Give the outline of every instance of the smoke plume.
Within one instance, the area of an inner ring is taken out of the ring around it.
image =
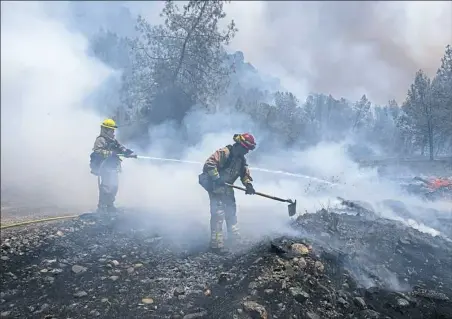
[[[435,74],[446,46],[452,39],[452,3],[447,1],[426,2],[422,1],[409,2],[365,1],[242,1],[231,3],[226,9],[229,17],[234,18],[239,28],[239,32],[231,44],[231,48],[243,51],[246,59],[262,71],[279,77],[286,88],[303,98],[310,92],[320,92],[357,100],[364,92],[374,103],[386,103],[390,98],[402,102],[417,70],[422,68],[431,76]]]

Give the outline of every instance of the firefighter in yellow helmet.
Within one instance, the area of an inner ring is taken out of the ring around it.
[[[134,158],[138,157],[133,152],[133,151],[125,147],[118,142],[115,137],[115,130],[117,127],[115,121],[112,119],[106,119],[102,122],[100,134],[95,140],[90,164],[92,174],[98,176],[99,195],[98,208],[98,212],[112,212],[116,211],[114,203],[118,189],[118,173],[121,172],[121,160],[119,154],[125,157]]]
[[[225,183],[233,184],[240,177],[242,183],[246,188],[246,194],[255,194],[249,169],[245,157],[248,152],[255,149],[256,145],[253,135],[247,133],[242,134],[236,134],[233,136],[234,144],[219,149],[208,158],[203,167],[203,173],[199,175],[199,183],[208,193],[210,201],[210,210],[211,216],[210,223],[211,233],[210,248],[215,252],[224,253],[223,226],[224,221],[226,221],[228,240],[233,243],[240,238],[239,230],[236,213],[236,203],[233,188],[227,186]]]

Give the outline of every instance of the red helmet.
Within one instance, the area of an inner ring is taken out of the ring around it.
[[[245,149],[250,150],[254,150],[256,146],[256,143],[253,135],[249,133],[245,133],[241,134],[235,134],[233,138],[234,141],[241,144]]]

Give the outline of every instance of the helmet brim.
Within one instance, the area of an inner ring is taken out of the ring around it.
[[[116,126],[109,126],[102,124],[101,123],[101,127],[109,128],[110,129],[114,129],[112,130],[119,128],[115,125]]]

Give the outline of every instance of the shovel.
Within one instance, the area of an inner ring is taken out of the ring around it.
[[[282,202],[286,202],[289,203],[288,208],[289,217],[290,216],[294,216],[296,213],[296,200],[294,201],[290,199],[284,199],[273,196],[258,192],[255,192],[255,195],[257,195],[274,200]],[[238,186],[232,185],[234,184],[225,183],[226,185],[239,190],[246,191],[246,188]]]

